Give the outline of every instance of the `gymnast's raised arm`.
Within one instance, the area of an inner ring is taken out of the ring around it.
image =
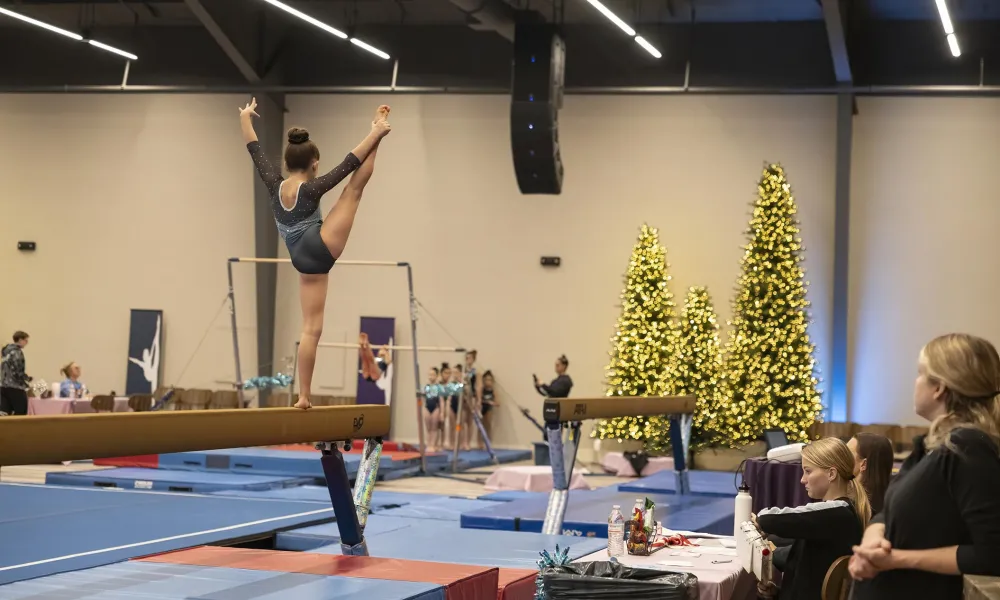
[[[255,116],[259,117],[255,110],[257,105],[255,97],[250,102],[240,110],[240,118],[242,134],[248,150],[253,160],[259,176],[267,187],[269,193],[273,194],[282,181],[281,171],[272,166],[266,158],[261,148],[256,134],[253,127],[252,118]]]
[[[357,170],[364,164],[369,163],[369,168],[373,168],[369,162],[379,142],[389,132],[389,127],[383,118],[372,123],[372,128],[369,134],[347,155],[343,161],[327,173],[305,184],[302,189],[303,193],[315,196],[321,196],[335,187],[348,175]],[[370,171],[360,184],[361,189],[371,176]],[[388,116],[388,107],[382,106],[379,111],[383,110]]]

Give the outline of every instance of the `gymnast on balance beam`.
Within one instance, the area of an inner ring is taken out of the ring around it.
[[[369,134],[332,170],[323,175],[318,175],[320,151],[305,129],[291,128],[288,132],[288,144],[284,153],[284,164],[289,173],[287,180],[264,156],[252,123],[257,104],[255,98],[240,110],[241,127],[245,143],[260,176],[269,191],[273,213],[279,233],[284,240],[293,265],[300,274],[300,299],[303,316],[303,327],[298,350],[298,365],[301,382],[299,400],[294,406],[303,410],[311,407],[311,383],[318,345],[322,330],[330,270],[345,248],[359,205],[362,193],[373,172],[378,144],[392,130],[387,120],[390,110],[388,106],[379,106]],[[321,197],[354,171],[353,175],[324,221],[319,213]]]

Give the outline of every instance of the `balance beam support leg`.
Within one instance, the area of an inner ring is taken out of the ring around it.
[[[672,415],[670,418],[670,437],[673,453],[676,482],[676,493],[682,495],[686,495],[690,493],[689,473],[686,462],[688,444],[686,440],[689,436],[684,435],[684,429],[686,424],[689,429],[690,426],[685,423],[686,419],[679,415]]]
[[[350,482],[343,457],[336,444],[324,444],[321,448],[323,454],[321,461],[337,523],[341,540],[342,551],[344,555],[363,556],[368,556],[367,546],[363,536],[363,532],[358,522],[358,517],[351,492]]]
[[[367,522],[373,490],[377,477],[383,445],[382,438],[372,438],[365,441],[361,460],[355,482],[353,501],[356,509],[358,523],[361,531],[363,532]]]
[[[568,502],[568,495],[580,437],[580,422],[571,424],[567,429],[567,441],[563,441],[563,427],[559,424],[547,424],[546,431],[549,445],[553,476],[553,489],[550,496],[542,529],[542,534],[557,535],[562,535],[564,518]]]

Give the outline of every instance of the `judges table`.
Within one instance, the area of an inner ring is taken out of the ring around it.
[[[742,569],[737,562],[734,538],[705,539],[691,537],[691,541],[699,545],[695,547],[664,548],[648,556],[640,556],[626,555],[617,559],[626,566],[690,573],[698,577],[699,587],[699,600],[752,600],[756,598],[756,579]],[[601,550],[581,558],[573,562],[592,562],[608,560],[607,550]],[[725,547],[723,542],[733,547]]]
[[[91,406],[92,397],[78,398],[47,398],[33,397],[28,399],[28,415],[47,415],[89,413],[95,412]],[[129,397],[115,397],[115,403],[114,412],[126,412],[131,410],[128,405]]]

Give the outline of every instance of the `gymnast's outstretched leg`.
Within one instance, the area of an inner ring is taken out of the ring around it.
[[[375,161],[380,139],[359,167],[350,178],[337,202],[325,219],[320,230],[321,237],[334,259],[339,259],[347,243],[357,212],[364,189],[373,174]],[[388,107],[380,106],[375,123],[385,123],[384,127],[387,135],[389,127],[385,121],[388,115]]]

